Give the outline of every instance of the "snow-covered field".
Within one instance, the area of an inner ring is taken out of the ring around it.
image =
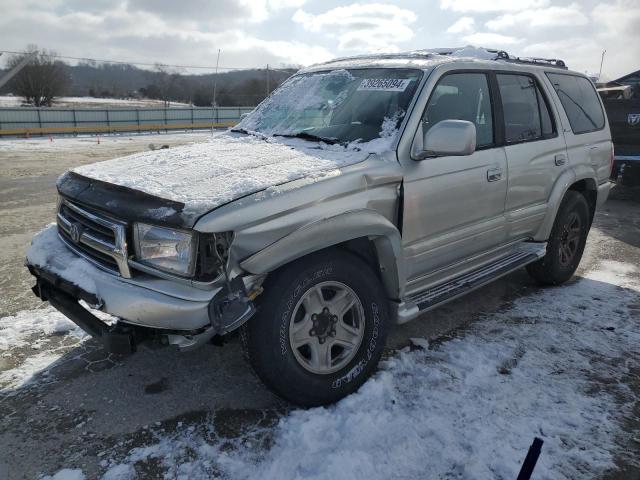
[[[127,99],[105,98],[83,97],[57,97],[54,102],[54,107],[65,108],[95,108],[114,107],[153,108],[164,107],[164,103],[162,100],[146,99],[137,99],[133,98]],[[20,107],[23,102],[23,98],[19,96],[5,95],[0,97],[0,107]],[[189,104],[175,102],[171,102],[169,107],[188,107]]]
[[[567,286],[541,290],[519,298],[499,312],[488,314],[455,336],[428,345],[425,340],[415,340],[416,348],[395,352],[383,363],[379,372],[356,393],[332,407],[290,411],[271,424],[258,421],[231,438],[214,429],[215,413],[207,420],[179,423],[171,432],[154,425],[147,427],[143,443],[119,442],[99,453],[102,479],[135,479],[143,472],[171,478],[296,479],[515,479],[527,449],[536,435],[545,441],[535,473],[535,479],[564,479],[595,478],[614,465],[614,457],[621,454],[622,423],[637,398],[622,380],[640,359],[640,284],[637,265],[612,261],[603,261]],[[17,345],[36,334],[45,339],[50,335],[79,335],[73,325],[51,309],[26,312],[0,320],[0,350]],[[37,362],[15,366],[19,373],[6,372],[0,379],[5,388],[46,379],[49,367]],[[85,479],[85,471],[72,463],[54,475],[54,479]]]

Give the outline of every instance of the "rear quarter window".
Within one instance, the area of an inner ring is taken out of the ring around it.
[[[576,134],[586,133],[599,130],[604,128],[605,122],[604,114],[596,91],[591,81],[583,77],[567,74],[546,73],[553,86],[557,93],[569,120],[572,131]]]

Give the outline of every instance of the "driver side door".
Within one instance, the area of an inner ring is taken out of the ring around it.
[[[504,148],[496,146],[496,136],[490,80],[487,72],[453,72],[443,74],[433,89],[422,117],[423,131],[443,120],[452,119],[471,121],[476,127],[477,147],[473,154],[466,156],[449,156],[433,157],[418,161],[405,161],[403,235],[403,245],[407,270],[408,292],[420,289],[436,271],[444,270],[453,275],[457,270],[453,266],[464,260],[503,245],[506,240],[505,203],[507,188],[507,163]]]

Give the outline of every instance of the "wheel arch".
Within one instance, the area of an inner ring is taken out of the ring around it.
[[[267,274],[289,263],[309,254],[332,248],[340,248],[355,254],[371,264],[378,275],[389,298],[398,299],[402,297],[405,281],[405,272],[402,253],[401,236],[396,226],[386,218],[373,210],[350,211],[305,225],[242,261],[240,265],[242,269],[253,274]]]
[[[535,241],[546,241],[549,237],[557,214],[562,201],[569,190],[576,191],[584,195],[589,205],[590,211],[590,222],[592,222],[595,212],[597,201],[598,191],[596,179],[592,176],[584,174],[577,174],[572,170],[567,170],[559,177],[554,186],[549,197],[547,213],[538,231],[534,237]]]

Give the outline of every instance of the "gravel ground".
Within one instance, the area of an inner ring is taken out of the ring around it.
[[[270,394],[248,371],[235,338],[222,348],[212,345],[185,355],[167,349],[143,351],[124,359],[105,354],[97,344],[72,331],[66,330],[33,334],[0,356],[0,403],[0,478],[15,479],[52,475],[63,468],[79,468],[91,479],[105,471],[105,452],[148,445],[155,434],[181,431],[187,425],[197,430],[205,425],[219,438],[228,439],[229,445],[252,429],[270,429],[291,412],[291,407]],[[32,281],[21,263],[31,236],[52,220],[55,203],[55,178],[69,167],[148,149],[149,143],[174,145],[207,139],[207,134],[174,135],[102,138],[100,145],[95,138],[40,140],[24,143],[0,141],[0,317],[34,315],[33,309],[42,309],[41,316],[53,315],[30,292]],[[541,292],[522,270],[406,325],[395,328],[388,343],[391,358],[396,350],[407,346],[411,337],[427,338],[436,345],[461,336],[482,316],[503,311],[513,303]],[[597,216],[578,275],[583,276],[607,260],[640,266],[640,211],[635,193],[617,190]],[[640,478],[637,461],[640,455],[637,433],[640,429],[640,367],[636,352],[629,352],[628,374],[617,381],[627,387],[627,397],[619,400],[630,407],[617,440],[616,467],[599,476],[610,480]],[[154,478],[164,471],[158,462],[149,461],[137,470],[141,477]],[[607,378],[592,371],[593,387],[619,395]],[[27,373],[41,370],[32,381],[20,380],[22,366]],[[252,440],[266,443],[255,448],[269,448],[269,435]]]

